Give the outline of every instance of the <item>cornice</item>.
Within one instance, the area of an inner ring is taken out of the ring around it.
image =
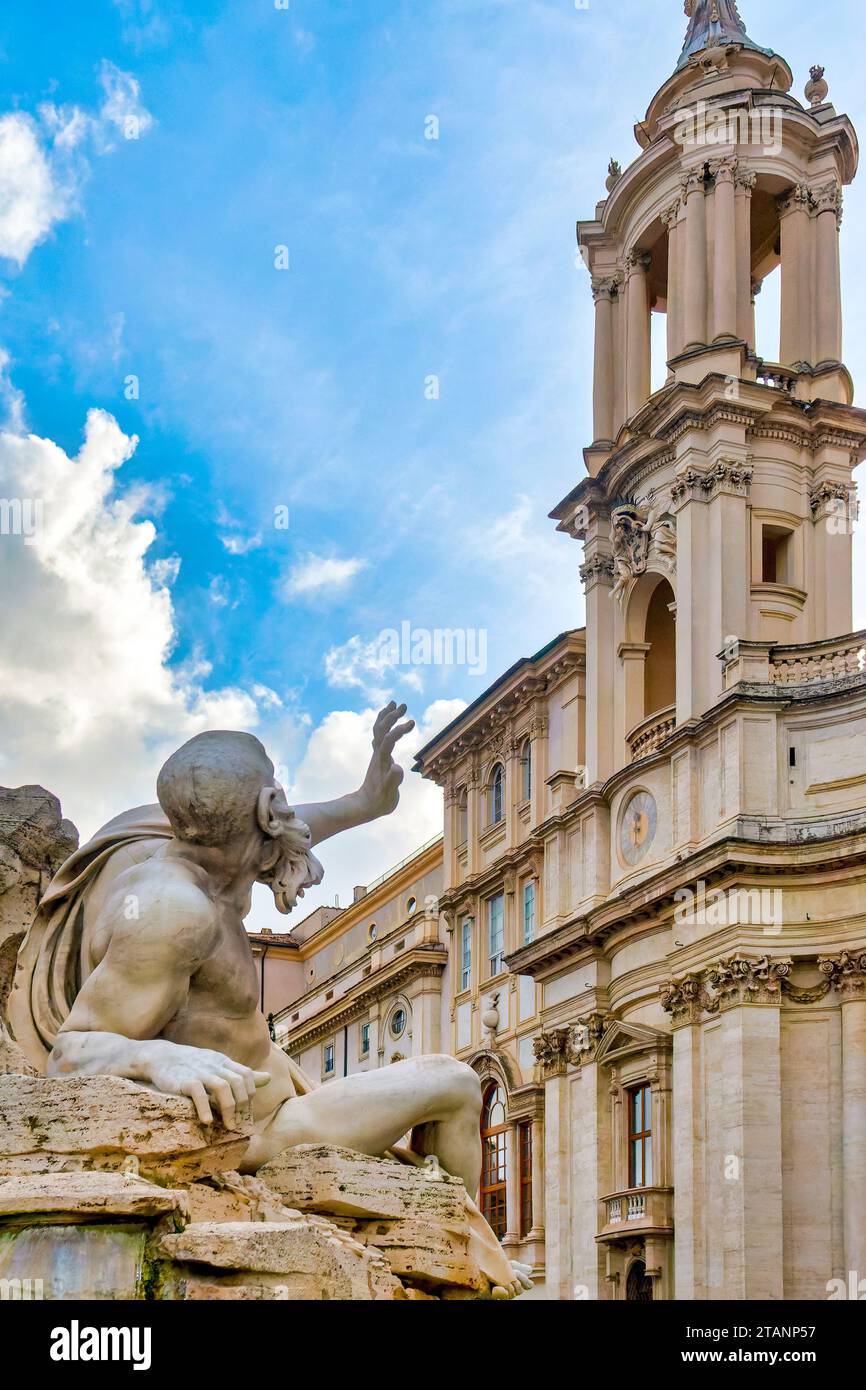
[[[447,965],[448,957],[447,949],[441,945],[421,944],[408,949],[397,961],[388,962],[373,974],[359,982],[329,1008],[311,1018],[289,1028],[283,1050],[289,1053],[308,1046],[344,1026],[358,1017],[376,1001],[395,990],[403,988],[417,977],[441,977]],[[290,1005],[275,1015],[275,1023],[284,1023],[294,1006]]]
[[[559,926],[505,957],[511,973],[545,977],[569,960],[592,958],[618,929],[640,923],[642,919],[650,924],[677,905],[676,893],[687,883],[703,880],[709,890],[730,881],[738,875],[804,877],[827,869],[827,844],[850,842],[843,863],[851,866],[866,865],[866,811],[834,822],[837,833],[813,839],[796,831],[805,831],[805,826],[789,825],[790,839],[770,841],[756,837],[729,835],[657,870],[638,884],[619,892],[617,896]],[[797,860],[790,858],[793,845],[799,850]]]
[[[446,913],[459,910],[465,899],[486,896],[491,888],[499,885],[506,874],[518,875],[528,867],[538,874],[543,856],[543,841],[537,829],[526,841],[505,851],[481,871],[463,880],[442,893],[439,900],[440,910]]]
[[[526,673],[513,688],[507,690],[490,704],[474,713],[467,712],[465,721],[458,720],[441,752],[428,754],[424,759],[423,774],[440,785],[451,769],[469,755],[491,751],[498,740],[498,752],[503,753],[511,734],[510,724],[532,709],[534,702],[547,699],[556,688],[576,671],[585,670],[586,659],[584,638],[572,634],[570,643],[547,667]]]
[[[659,987],[659,997],[662,1008],[671,1015],[673,1029],[700,1023],[705,1017],[746,1005],[780,1007],[786,996],[793,1004],[808,1005],[822,1002],[833,989],[840,997],[843,1005],[848,1000],[866,998],[866,946],[822,956],[816,948],[811,955],[773,957],[769,955],[751,956],[738,952],[702,968],[668,980]],[[815,964],[823,979],[819,984],[805,988],[798,986],[789,978],[795,964]]]

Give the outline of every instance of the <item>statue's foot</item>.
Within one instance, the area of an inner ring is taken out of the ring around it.
[[[515,1277],[508,1285],[495,1285],[492,1289],[492,1298],[496,1300],[511,1300],[532,1289],[533,1285],[530,1266],[516,1261],[510,1261],[511,1269]]]

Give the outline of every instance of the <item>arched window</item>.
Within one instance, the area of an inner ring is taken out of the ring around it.
[[[522,783],[522,798],[524,802],[530,800],[532,793],[532,765],[531,742],[527,737],[522,744],[520,755]]]
[[[504,814],[504,797],[505,773],[503,764],[497,763],[492,770],[490,777],[488,790],[489,812],[489,818],[491,825],[502,821]]]
[[[461,845],[465,844],[468,838],[468,793],[466,787],[462,787],[459,793],[457,805],[457,844]]]
[[[485,1090],[481,1119],[482,1168],[480,1198],[482,1212],[498,1239],[503,1239],[507,1228],[507,1128],[504,1090],[498,1084],[493,1083]]]
[[[676,628],[672,609],[674,594],[669,581],[662,579],[654,590],[647,609],[645,631],[645,641],[649,646],[644,671],[644,712],[646,717],[676,704]]]

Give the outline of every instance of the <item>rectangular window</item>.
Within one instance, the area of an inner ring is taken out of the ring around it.
[[[500,893],[487,901],[488,922],[489,964],[489,976],[493,977],[503,972],[505,968],[504,957],[504,894]]]
[[[629,1187],[634,1188],[652,1186],[651,1087],[646,1083],[628,1092]]]
[[[528,1121],[520,1124],[518,1129],[520,1186],[520,1234],[523,1239],[528,1235],[532,1227],[532,1122]]]
[[[335,1047],[334,1043],[329,1043],[324,1045],[323,1054],[323,1070],[325,1075],[329,1075],[333,1074],[335,1065]]]
[[[371,1023],[362,1023],[360,1032],[361,1054],[363,1056],[369,1055],[370,1047]]]
[[[533,880],[524,885],[523,896],[523,938],[524,946],[532,943],[535,938],[535,916],[536,888]]]
[[[464,918],[461,925],[461,991],[469,990],[471,983],[472,941],[472,918]]]
[[[771,525],[764,525],[762,529],[762,578],[764,583],[778,584],[783,585],[791,582],[790,563],[791,532],[780,527]]]

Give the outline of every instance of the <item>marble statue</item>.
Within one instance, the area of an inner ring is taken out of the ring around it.
[[[291,808],[262,744],[246,732],[205,732],[194,737],[167,760],[157,779],[158,806],[141,807],[116,818],[66,861],[46,891],[21,951],[8,1007],[12,1030],[32,1063],[50,1077],[119,1076],[168,1095],[189,1097],[203,1125],[212,1123],[215,1109],[228,1129],[250,1112],[255,1128],[242,1166],[249,1174],[298,1144],[327,1144],[378,1157],[392,1151],[409,1132],[414,1155],[434,1155],[444,1170],[464,1181],[476,1260],[498,1298],[512,1298],[531,1286],[526,1267],[510,1263],[474,1203],[480,1181],[480,1084],[472,1069],[447,1055],[412,1058],[315,1087],[273,1041],[261,1011],[255,966],[244,925],[255,882],[267,883],[284,914],[323,874],[312,848],[338,833],[392,813],[397,806],[403,773],[392,757],[397,742],[415,726],[392,701],[376,718],[371,763],[360,789],[335,801]]]

